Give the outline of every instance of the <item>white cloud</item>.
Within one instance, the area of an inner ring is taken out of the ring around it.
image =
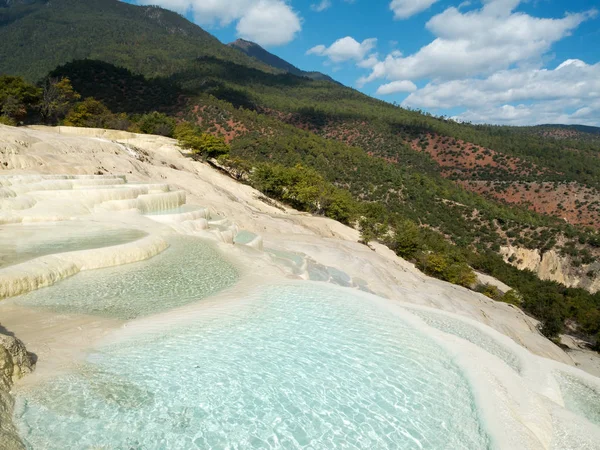
[[[600,103],[595,103],[594,107],[585,107],[573,112],[564,109],[564,103],[560,102],[550,102],[527,105],[525,104],[495,106],[478,109],[469,110],[452,118],[458,121],[466,121],[476,123],[491,123],[520,126],[527,125],[554,124],[574,124],[594,126],[600,126]]]
[[[394,13],[394,19],[406,19],[414,15],[426,10],[439,0],[393,0],[390,4],[390,8]]]
[[[378,95],[387,95],[400,92],[414,92],[417,90],[417,86],[413,82],[406,80],[402,80],[398,81],[395,81],[387,84],[381,85],[378,89],[376,93]]]
[[[267,46],[282,45],[292,41],[297,33],[301,30],[301,22],[299,16],[285,3],[278,0],[261,0],[253,5],[239,21],[236,28],[239,36]]]
[[[378,62],[378,55],[377,53],[373,53],[361,61],[360,60],[357,64],[358,67],[369,69],[375,66]]]
[[[236,29],[239,36],[256,42],[261,45],[270,46],[285,44],[293,40],[302,27],[300,15],[284,0],[155,0],[149,1],[137,0],[137,3],[157,5],[183,13],[192,13],[194,21],[202,26],[219,26],[224,27],[236,22]]]
[[[361,44],[353,38],[348,36],[337,40],[329,48],[324,45],[318,45],[308,50],[307,55],[313,54],[329,58],[332,62],[337,63],[353,60],[359,63],[365,59],[367,55],[375,48],[378,39],[365,39]]]
[[[500,71],[484,79],[476,79],[470,78],[437,83],[433,82],[413,93],[404,101],[404,105],[425,108],[478,107],[483,104],[487,105],[531,101],[546,101],[560,99],[572,101],[578,99],[582,102],[596,98],[600,100],[600,63],[593,65],[587,65],[584,61],[571,59],[562,63],[555,70],[541,69],[513,69]]]
[[[513,11],[521,0],[487,0],[481,9],[463,12],[454,7],[449,8],[429,20],[426,26],[437,38],[415,53],[405,57],[391,54],[374,66],[370,75],[359,80],[359,85],[382,78],[390,80],[423,79],[455,79],[489,73],[508,68],[516,64],[539,64],[543,55],[550,49],[551,45],[568,35],[584,21],[595,15],[595,10],[577,14],[567,14],[563,18],[553,19],[539,18]]]
[[[558,123],[579,123],[591,125],[600,125],[600,63],[589,65],[578,59],[568,59],[554,69],[528,69],[520,68],[500,71],[484,79],[473,79],[453,80],[439,83],[433,82],[423,88],[412,93],[404,100],[403,105],[428,109],[445,109],[459,107],[468,108],[465,112],[455,117],[459,120],[477,122],[488,122],[520,125],[527,124]]]
[[[322,0],[318,3],[315,3],[310,5],[311,10],[315,11],[316,12],[320,12],[324,11],[332,6],[332,4],[330,0]]]

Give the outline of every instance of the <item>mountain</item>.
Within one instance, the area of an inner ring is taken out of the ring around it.
[[[565,137],[592,138],[596,138],[600,137],[600,127],[580,125],[547,124],[545,125],[539,125],[536,129],[540,130],[556,137]]]
[[[185,68],[197,57],[211,56],[267,71],[275,70],[223,44],[204,30],[174,12],[154,6],[137,6],[115,0],[96,0],[92,1],[70,0],[0,0],[0,73],[21,75],[32,81],[37,81],[59,65],[78,59],[96,59],[106,61],[150,77],[170,75]]]
[[[323,80],[332,82],[336,82],[334,79],[327,75],[319,72],[308,72],[300,69],[279,57],[269,52],[256,43],[242,39],[239,39],[227,45],[230,47],[239,50],[247,55],[260,61],[267,65],[297,76],[306,77],[316,80]]]

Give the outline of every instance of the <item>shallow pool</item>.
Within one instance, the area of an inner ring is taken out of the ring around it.
[[[146,261],[108,268],[83,272],[54,285],[14,298],[15,302],[21,305],[48,308],[58,312],[92,314],[127,319],[144,316],[184,305],[216,293],[234,284],[238,277],[238,271],[223,258],[211,242],[196,237],[184,236],[175,236],[168,239],[170,247],[160,254]]]
[[[144,231],[133,229],[124,229],[106,226],[98,223],[88,222],[57,222],[46,224],[24,224],[0,226],[0,268],[24,262],[39,257],[51,254],[93,249],[123,244],[137,240],[147,235]]]
[[[480,330],[476,327],[462,320],[438,313],[414,308],[410,308],[410,312],[423,320],[428,325],[441,331],[457,336],[470,342],[480,347],[489,353],[501,359],[516,372],[520,373],[522,369],[520,360],[518,356],[489,335]]]
[[[451,356],[431,339],[386,310],[369,296],[319,283],[270,286],[251,299],[207,304],[194,322],[163,331],[162,335],[140,337],[106,347],[90,355],[78,371],[18,393],[16,421],[29,448],[36,449],[292,449],[488,449],[491,441],[480,422],[470,386]]]
[[[560,372],[556,374],[566,408],[575,413],[584,417],[591,422],[600,425],[600,388],[598,384],[587,383],[583,380],[575,377],[565,372]]]

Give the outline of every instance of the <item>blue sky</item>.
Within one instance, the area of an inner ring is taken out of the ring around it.
[[[328,74],[341,82],[381,99],[467,121],[522,125],[541,123],[577,123],[600,126],[600,3],[596,0],[484,0],[457,1],[433,0],[152,0],[131,2],[156,4],[182,13],[226,43],[241,37],[252,40],[304,70],[317,70]]]

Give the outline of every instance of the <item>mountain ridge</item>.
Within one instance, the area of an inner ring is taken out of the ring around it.
[[[278,71],[262,63],[224,45],[212,35],[175,12],[155,6],[140,6],[114,0],[95,0],[91,2],[75,0],[21,0],[17,2],[4,0],[4,5],[0,4],[0,73],[24,76],[28,80],[36,82],[57,66],[79,59],[99,59],[128,69],[148,77],[168,76],[187,67],[194,59],[204,56],[220,57],[268,72]]]
[[[266,50],[258,44],[241,38],[228,44],[227,45],[240,51],[251,57],[255,58],[268,65],[292,74],[298,76],[310,78],[317,81],[321,80],[339,83],[331,77],[320,72],[312,71],[305,71],[295,66],[274,54]]]

